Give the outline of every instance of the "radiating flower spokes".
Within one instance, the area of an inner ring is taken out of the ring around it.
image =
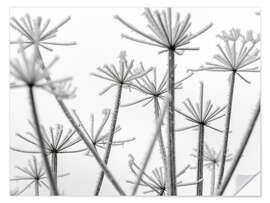
[[[10,73],[13,77],[14,80],[10,83],[10,88],[18,88],[30,86],[41,88],[51,93],[57,97],[62,99],[73,98],[75,97],[76,88],[72,88],[70,82],[72,79],[72,77],[68,77],[61,79],[57,79],[48,81],[47,79],[50,78],[50,70],[59,59],[60,58],[56,56],[46,67],[38,57],[37,49],[35,47],[34,50],[30,57],[26,56],[25,50],[20,50],[21,59],[17,58],[10,60],[11,69]],[[19,45],[22,49],[22,44]]]
[[[203,156],[204,162],[204,166],[211,170],[212,169],[212,165],[214,164],[218,167],[221,161],[221,156],[222,150],[220,150],[217,152],[214,148],[210,148],[208,144],[206,142],[205,144]],[[229,152],[226,156],[226,162],[232,161],[233,157],[234,156],[230,153]],[[193,149],[193,150],[195,153],[193,154],[192,152],[191,156],[197,159],[197,149]],[[198,167],[191,167],[191,169],[195,169]]]
[[[245,78],[241,73],[249,73],[260,72],[260,71],[258,66],[252,67],[249,67],[261,58],[259,55],[260,51],[258,49],[254,49],[260,40],[260,35],[254,38],[252,30],[247,31],[246,35],[241,34],[240,29],[232,28],[229,33],[224,31],[219,35],[216,36],[221,39],[224,43],[224,49],[219,43],[217,46],[220,52],[212,58],[217,61],[213,63],[208,61],[205,66],[202,66],[198,69],[188,69],[193,72],[200,71],[227,72],[235,72],[237,76],[239,76],[244,82],[250,83],[250,81]]]
[[[104,128],[110,116],[111,111],[109,110],[111,109],[104,109],[102,112],[103,116],[102,120],[100,124],[96,129],[95,126],[95,118],[93,114],[90,115],[90,130],[88,130],[82,122],[80,118],[75,110],[73,110],[73,113],[77,121],[84,132],[87,136],[90,141],[94,146],[97,150],[97,148],[105,149],[108,142],[108,140],[110,133],[108,132],[104,133]],[[112,142],[112,145],[115,146],[123,146],[124,144],[132,141],[136,139],[134,138],[129,138],[131,139],[117,140]],[[120,131],[122,127],[118,126],[115,129],[114,133],[116,133]],[[86,155],[91,155],[91,151],[87,151]]]
[[[158,83],[156,67],[151,67],[152,69],[152,78],[149,77],[150,74],[146,74],[146,75],[135,80],[130,85],[131,88],[135,89],[144,95],[144,97],[136,101],[124,104],[121,104],[121,107],[126,107],[138,104],[144,102],[143,107],[144,107],[151,103],[155,98],[159,99],[163,99],[162,100],[166,98],[165,94],[168,92],[167,87],[167,83],[168,71],[164,74],[160,82],[161,83]],[[192,73],[190,74],[189,74],[184,78],[180,80],[175,83],[175,89],[182,89],[182,83],[194,74]],[[140,71],[144,72],[146,71],[142,62],[140,64]],[[157,103],[159,111],[160,110],[159,103],[158,104]]]
[[[57,33],[62,26],[68,22],[71,18],[70,16],[69,16],[56,25],[54,26],[50,29],[48,28],[51,20],[49,19],[48,19],[44,21],[41,16],[34,19],[32,19],[28,13],[25,16],[20,18],[20,21],[15,18],[16,17],[12,17],[11,20],[10,26],[19,33],[23,36],[23,38],[22,42],[16,41],[12,41],[9,43],[14,44],[23,43],[23,49],[25,49],[33,45],[36,45],[41,47],[49,51],[53,51],[53,50],[50,46],[58,45],[67,46],[72,45],[76,45],[76,42],[59,42],[51,41],[51,39],[55,38]]]
[[[18,175],[13,177],[15,178],[11,178],[10,181],[29,181],[29,183],[21,190],[16,194],[18,195],[22,193],[26,190],[31,187],[31,185],[35,183],[37,180],[38,184],[38,187],[42,187],[43,186],[47,188],[48,189],[50,189],[47,183],[45,182],[47,181],[46,170],[44,166],[43,162],[38,163],[36,158],[37,157],[33,156],[32,160],[28,160],[28,165],[25,167],[15,166],[15,168],[19,170],[23,175]],[[69,173],[65,173],[58,176],[59,177],[64,177],[69,175]]]
[[[193,123],[193,125],[174,130],[177,131],[182,131],[190,129],[198,129],[199,126],[202,125],[206,127],[219,132],[223,132],[223,130],[218,129],[210,125],[213,121],[217,120],[225,116],[225,113],[222,112],[226,109],[226,105],[222,107],[216,107],[215,109],[210,99],[204,105],[204,102],[203,97],[204,99],[203,90],[203,83],[201,83],[200,101],[198,103],[194,104],[193,104],[189,98],[184,101],[183,104],[187,111],[187,113],[186,113],[178,108],[176,108],[176,112],[180,114],[185,117],[185,119]]]
[[[113,83],[107,87],[99,93],[101,95],[105,93],[111,89],[112,88],[118,85],[124,85],[125,87],[129,87],[131,82],[139,78],[144,76],[149,73],[152,69],[151,68],[147,70],[143,71],[131,72],[134,67],[134,60],[131,60],[129,63],[126,56],[126,51],[121,51],[119,57],[119,66],[118,71],[115,66],[116,65],[110,64],[112,65],[104,65],[103,68],[99,67],[96,69],[101,73],[91,73],[89,74],[99,78],[104,79]]]
[[[159,195],[165,195],[166,187],[166,178],[163,166],[155,169],[151,171],[153,175],[149,175],[145,172],[144,171],[143,176],[139,185],[149,189],[143,192],[145,194],[156,192],[158,196]],[[135,176],[137,179],[139,175],[141,170],[141,168],[136,164],[134,156],[130,154],[129,155],[129,159],[130,157],[129,163],[129,167],[132,172]],[[184,182],[178,180],[177,183],[177,187],[180,187],[194,185],[203,180],[196,181],[194,182],[182,183]],[[187,166],[175,175],[177,179],[185,173],[190,167],[190,165],[187,165]],[[127,183],[133,184],[137,184],[133,181],[129,181],[128,179]]]
[[[189,32],[191,24],[190,20],[191,16],[189,13],[181,22],[180,19],[180,14],[178,11],[176,14],[175,22],[172,21],[172,13],[171,8],[167,8],[167,11],[165,10],[160,11],[156,10],[153,14],[149,8],[145,8],[143,15],[147,18],[147,28],[149,28],[152,34],[148,34],[142,31],[141,31],[131,24],[122,19],[120,16],[116,15],[115,18],[130,29],[147,40],[142,39],[138,39],[122,33],[122,37],[136,42],[158,47],[163,49],[158,53],[163,53],[169,50],[174,50],[175,54],[182,55],[185,50],[199,50],[199,47],[191,47],[185,46],[192,42],[190,41],[203,33],[210,28],[213,24],[211,23],[200,30],[198,32],[194,33]]]
[[[87,150],[85,147],[80,149],[69,149],[80,142],[82,140],[78,137],[75,137],[75,135],[76,131],[71,129],[70,128],[64,136],[64,132],[63,125],[59,124],[56,124],[55,128],[51,127],[49,129],[49,133],[41,124],[41,130],[43,137],[43,138],[45,145],[45,149],[48,155],[52,153],[73,153],[82,152]],[[40,149],[40,144],[39,146],[38,138],[36,134],[29,131],[23,135],[19,133],[16,133],[16,136],[30,144],[31,144],[37,147],[37,149],[33,150],[28,150],[22,149],[15,147],[10,148],[14,151],[26,153],[41,153],[39,149]],[[35,125],[30,120],[29,123],[31,126],[33,130],[34,133],[35,131]]]

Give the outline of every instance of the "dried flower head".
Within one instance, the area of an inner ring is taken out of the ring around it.
[[[76,131],[71,129],[70,128],[64,136],[64,132],[63,125],[59,124],[56,124],[55,128],[51,127],[49,129],[49,133],[41,124],[41,130],[43,137],[45,145],[45,149],[48,155],[52,153],[75,153],[84,151],[88,150],[85,147],[81,149],[69,149],[81,141],[81,139],[80,138],[75,136]],[[26,150],[13,147],[11,147],[12,150],[25,153],[40,153],[39,147],[40,149],[40,147],[37,136],[36,134],[28,131],[23,135],[19,134],[21,133],[16,133],[16,136],[25,141],[37,147],[39,149],[35,150]],[[35,126],[30,120],[29,123],[31,126],[33,130],[33,132],[37,132],[35,130]]]
[[[49,51],[53,51],[54,50],[48,46],[60,45],[65,46],[74,45],[77,43],[75,42],[59,42],[51,41],[52,39],[56,37],[60,27],[61,27],[69,21],[72,18],[69,16],[59,23],[51,28],[51,29],[48,28],[51,20],[49,19],[48,19],[44,21],[41,16],[34,19],[31,19],[30,15],[28,13],[24,16],[26,17],[21,17],[20,20],[21,22],[14,17],[11,18],[11,21],[10,26],[15,30],[22,35],[23,39],[21,43],[24,43],[23,44],[23,49],[25,49],[32,46],[32,45],[36,45],[41,47]],[[20,43],[19,41],[11,41],[11,44],[16,44]]]
[[[160,168],[155,168],[152,172],[153,175],[149,175],[145,172],[143,173],[143,177],[141,180],[140,186],[142,186],[146,188],[148,188],[149,189],[143,192],[145,194],[156,192],[155,193],[160,196],[165,195],[166,189],[166,178],[165,173],[163,167],[158,167]],[[130,153],[129,158],[130,158],[129,163],[129,167],[133,174],[138,178],[141,168],[136,164],[135,159]],[[178,180],[177,183],[177,187],[181,187],[185,186],[194,185],[203,180],[193,182],[183,183],[184,182]],[[188,165],[178,173],[176,174],[176,178],[179,179],[179,177],[183,175],[190,167],[190,165]],[[135,184],[135,182],[133,181],[126,181],[131,184]]]
[[[97,69],[100,73],[101,74],[95,73],[91,73],[91,75],[92,75],[99,78],[104,79],[113,83],[107,87],[99,93],[101,95],[105,93],[109,90],[115,86],[122,85],[126,86],[124,87],[129,87],[131,82],[139,78],[144,76],[152,70],[153,69],[149,69],[144,71],[138,71],[132,72],[132,68],[134,67],[134,60],[131,60],[129,63],[127,59],[126,53],[125,51],[121,51],[119,57],[119,69],[117,70],[114,64],[109,65],[104,65],[103,68],[98,67]]]
[[[226,106],[222,107],[218,107],[214,109],[211,100],[208,100],[205,105],[204,102],[203,97],[204,99],[203,90],[203,83],[201,83],[200,102],[195,104],[193,104],[189,98],[184,101],[183,103],[187,111],[187,113],[185,113],[181,110],[177,108],[176,107],[176,112],[184,116],[186,120],[187,120],[193,123],[193,125],[186,127],[178,129],[175,130],[178,131],[182,131],[190,129],[195,129],[197,130],[200,125],[202,125],[206,127],[219,132],[224,132],[210,125],[210,123],[221,118],[225,116],[225,113],[221,113],[226,109]]]
[[[163,49],[158,53],[163,53],[169,50],[173,50],[177,54],[182,55],[185,50],[200,50],[196,47],[187,47],[191,40],[203,33],[211,27],[212,23],[206,26],[196,33],[189,32],[191,24],[190,19],[191,15],[189,14],[180,22],[180,13],[177,12],[175,22],[172,22],[172,13],[171,8],[167,8],[167,11],[165,10],[160,11],[156,10],[153,14],[149,8],[145,8],[145,10],[143,14],[146,18],[148,23],[146,28],[150,28],[151,34],[144,33],[132,25],[121,18],[120,16],[116,15],[115,18],[130,29],[147,40],[139,39],[135,38],[125,34],[122,34],[122,37],[136,42],[158,47]]]
[[[19,170],[23,175],[18,175],[13,177],[15,178],[11,178],[10,181],[26,181],[30,182],[18,193],[20,194],[24,192],[25,190],[29,188],[36,182],[38,183],[38,187],[42,187],[43,186],[47,188],[48,189],[50,189],[47,183],[45,182],[47,181],[46,170],[43,163],[44,162],[38,163],[36,158],[34,155],[31,161],[29,159],[28,164],[28,166],[26,167],[15,166],[15,168]],[[63,174],[56,177],[64,177],[70,174],[68,173]]]
[[[151,79],[148,74],[135,80],[130,86],[134,89],[135,89],[142,93],[145,96],[141,99],[130,103],[120,105],[123,107],[125,107],[133,105],[144,102],[143,107],[147,106],[150,103],[156,98],[158,99],[162,99],[162,100],[167,97],[164,95],[168,93],[167,87],[167,82],[168,72],[167,70],[159,84],[158,84],[157,80],[157,76],[156,67],[150,67],[153,69],[152,74],[153,77]],[[184,81],[193,75],[192,73],[175,83],[175,89],[182,89],[182,85]],[[140,62],[140,71],[145,71],[145,69],[142,62],[141,64]],[[158,108],[160,112],[160,107],[158,102]]]
[[[16,82],[12,82],[11,87],[11,88],[15,88],[29,86],[33,86],[43,88],[45,89],[55,85],[58,83],[60,83],[68,81],[72,79],[73,78],[69,77],[57,80],[53,80],[48,82],[45,80],[50,76],[50,72],[49,72],[53,65],[57,62],[58,58],[59,57],[55,57],[47,66],[43,68],[43,65],[37,55],[37,51],[35,48],[34,51],[30,57],[27,57],[25,51],[21,50],[20,54],[21,56],[21,60],[17,58],[10,60],[10,62],[11,68],[10,73],[14,78]],[[22,48],[22,46],[20,43],[20,47]]]
[[[214,164],[218,166],[220,166],[219,165],[221,161],[221,156],[222,150],[219,150],[217,153],[216,150],[214,148],[210,148],[208,144],[206,142],[205,144],[203,156],[204,162],[204,166],[208,168],[209,169],[211,169],[212,165]],[[227,162],[231,161],[233,157],[231,153],[227,153],[226,158],[226,162]],[[192,152],[191,156],[197,159],[197,149],[193,149],[193,150],[195,153],[193,154]],[[191,167],[192,169],[197,168],[195,167]]]
[[[96,129],[95,131],[95,118],[93,114],[90,115],[90,131],[88,131],[84,124],[82,122],[75,110],[73,110],[73,113],[75,117],[80,125],[80,126],[91,142],[94,146],[96,148],[98,148],[105,149],[108,142],[108,139],[110,135],[109,131],[104,133],[103,130],[110,116],[110,109],[105,109],[102,111],[103,117],[103,118],[100,124]],[[128,139],[113,141],[112,144],[114,146],[123,146],[124,144],[132,141],[136,139],[135,138],[132,138]],[[116,126],[114,133],[116,133],[120,131],[121,130],[120,126]],[[86,155],[90,155],[91,151],[87,151]]]
[[[234,72],[238,76],[245,82],[250,83],[241,73],[249,73],[260,72],[260,71],[258,66],[250,67],[252,65],[257,61],[261,59],[259,55],[260,51],[258,49],[254,49],[260,40],[260,34],[255,39],[251,30],[247,31],[246,35],[241,34],[240,30],[232,28],[229,33],[223,31],[221,35],[217,35],[224,43],[224,47],[223,49],[219,43],[217,46],[221,54],[216,54],[213,58],[218,62],[216,63],[206,62],[206,66],[202,66],[198,69],[188,69],[194,72],[198,71],[202,71],[225,72]]]

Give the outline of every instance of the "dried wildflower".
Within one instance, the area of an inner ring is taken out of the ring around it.
[[[70,80],[64,80],[56,83],[52,86],[46,86],[45,89],[46,90],[50,93],[54,95],[58,100],[68,99],[72,99],[76,97],[76,93],[77,89],[76,87],[72,87]]]
[[[117,70],[115,66],[116,65],[110,64],[112,65],[104,65],[103,68],[98,67],[97,69],[100,73],[101,74],[95,73],[91,73],[91,75],[92,75],[99,78],[104,79],[113,83],[100,92],[99,94],[102,95],[112,88],[116,86],[121,85],[128,87],[132,81],[144,76],[145,75],[151,71],[153,69],[149,69],[145,71],[139,71],[135,73],[132,73],[132,69],[134,68],[134,59],[129,62],[128,62],[125,51],[121,51],[119,57],[119,69]]]
[[[167,84],[168,71],[164,74],[159,84],[158,85],[156,67],[150,67],[152,68],[153,78],[150,78],[148,74],[132,82],[131,87],[137,90],[146,96],[136,101],[129,103],[125,104],[121,104],[121,107],[126,107],[130,106],[144,102],[143,107],[144,107],[151,103],[151,102],[155,102],[156,99],[162,99],[162,100],[167,97],[164,95],[168,93]],[[180,80],[175,83],[175,90],[180,89],[182,89],[182,83],[194,74],[192,73]],[[143,63],[140,63],[140,71],[144,72],[145,70]],[[160,108],[159,101],[157,104],[158,112],[160,112]]]
[[[16,177],[10,179],[10,181],[28,181],[29,183],[21,190],[19,194],[23,193],[26,189],[30,188],[33,183],[35,186],[35,195],[38,196],[39,194],[39,188],[43,186],[47,188],[48,189],[50,189],[46,182],[47,181],[46,170],[43,163],[44,162],[38,163],[36,158],[34,155],[32,161],[28,160],[28,165],[29,166],[25,167],[16,166],[14,167],[23,173],[23,175],[14,176]],[[64,177],[70,174],[68,173],[57,176],[58,177]]]
[[[27,57],[25,51],[23,50],[20,52],[21,56],[21,61],[17,58],[14,59],[10,61],[11,69],[10,74],[18,81],[11,83],[11,88],[15,88],[29,86],[33,86],[43,88],[48,88],[48,86],[52,86],[58,83],[60,83],[68,81],[71,79],[70,77],[62,79],[52,81],[48,82],[47,83],[46,78],[50,76],[49,72],[53,65],[57,62],[58,58],[59,57],[55,57],[43,70],[42,65],[43,67],[42,62],[38,59],[36,50],[35,49],[31,57]]]
[[[247,31],[246,35],[242,35],[239,30],[231,29],[230,33],[223,32],[219,37],[224,41],[225,47],[225,51],[219,43],[217,46],[220,52],[220,54],[215,55],[214,58],[218,63],[213,63],[207,62],[206,65],[198,69],[190,69],[194,72],[199,71],[226,72],[230,72],[229,81],[229,94],[227,107],[223,146],[222,160],[220,170],[220,174],[218,180],[218,187],[220,187],[222,180],[224,172],[226,155],[230,129],[231,114],[232,110],[233,96],[236,76],[237,76],[247,83],[251,83],[241,74],[246,73],[255,73],[260,71],[258,66],[250,67],[252,65],[256,62],[260,60],[259,51],[258,49],[254,49],[260,40],[260,34],[255,39],[251,30]]]
[[[242,74],[245,73],[249,73],[260,72],[258,65],[250,68],[250,66],[257,61],[260,60],[259,50],[254,48],[260,40],[259,34],[256,38],[254,38],[252,30],[247,31],[246,35],[241,34],[240,30],[232,28],[229,33],[223,31],[221,35],[216,36],[224,41],[225,47],[225,51],[219,43],[217,46],[221,54],[218,54],[213,57],[217,62],[217,63],[206,62],[206,66],[202,66],[198,69],[188,69],[194,72],[201,71],[226,72],[230,72],[237,75],[245,82],[250,83],[250,81],[245,78]],[[231,81],[233,76],[230,76],[230,81]]]
[[[96,149],[98,148],[105,149],[106,145],[108,142],[109,132],[103,132],[105,126],[110,116],[111,111],[109,110],[111,109],[105,109],[102,111],[103,117],[103,118],[99,126],[96,128],[97,130],[95,131],[95,118],[93,114],[90,115],[90,130],[88,130],[82,122],[75,110],[73,110],[73,112],[81,128],[87,136]],[[124,144],[132,141],[136,139],[135,138],[132,138],[128,139],[113,141],[112,145],[115,146],[123,146]],[[114,133],[116,133],[120,131],[122,127],[118,126],[117,126]],[[91,152],[88,150],[86,154],[91,156]]]
[[[143,176],[141,180],[140,186],[142,186],[146,188],[148,188],[148,190],[147,190],[142,193],[146,194],[155,192],[156,194],[161,196],[165,195],[166,189],[166,176],[164,172],[163,167],[159,167],[152,170],[152,176],[147,174],[146,172],[143,172]],[[135,159],[130,153],[129,167],[132,172],[135,176],[138,179],[138,175],[142,169],[136,164]],[[178,180],[177,183],[177,187],[181,187],[186,186],[193,185],[197,184],[197,182],[193,182],[183,183],[184,182]],[[188,165],[176,175],[177,179],[185,173],[190,167],[190,165]],[[135,184],[135,182],[133,181],[126,181],[131,184]]]
[[[203,33],[211,27],[212,23],[206,26],[196,33],[190,33],[189,31],[191,24],[190,19],[191,15],[189,14],[180,22],[180,14],[178,11],[176,14],[175,23],[172,22],[172,16],[171,7],[166,10],[158,11],[157,9],[153,14],[149,8],[145,8],[143,15],[147,18],[147,28],[150,28],[151,34],[144,33],[132,25],[121,18],[120,16],[116,15],[115,18],[130,29],[147,40],[138,39],[125,34],[120,35],[123,37],[130,40],[148,45],[155,46],[163,49],[158,53],[163,53],[168,51],[170,49],[174,50],[175,54],[181,55],[187,50],[197,50],[200,48],[194,47],[187,47],[191,40],[197,37]]]
[[[171,96],[171,100],[168,109],[168,160],[169,164],[168,165],[169,169],[168,170],[169,184],[168,184],[170,195],[177,195],[176,185],[175,178],[176,173],[175,154],[175,125],[174,127],[175,119],[174,110],[175,96],[175,59],[174,61],[175,54],[181,55],[187,50],[199,50],[199,47],[191,47],[187,46],[191,41],[193,39],[202,34],[212,26],[212,23],[211,23],[196,33],[194,34],[188,32],[190,28],[191,24],[190,19],[191,15],[189,13],[183,21],[180,21],[180,15],[181,14],[177,13],[175,22],[172,22],[172,15],[171,8],[167,8],[167,13],[165,10],[161,11],[155,11],[154,15],[149,8],[146,8],[144,14],[148,22],[147,26],[151,31],[152,34],[147,34],[141,31],[130,24],[117,15],[114,17],[119,21],[133,31],[143,37],[147,39],[145,40],[139,39],[123,34],[122,33],[122,37],[136,42],[158,47],[161,48],[160,54],[168,51],[168,92]]]
[[[69,16],[59,23],[50,29],[48,28],[51,20],[49,19],[48,19],[44,21],[41,16],[34,19],[31,19],[30,15],[28,13],[24,16],[26,17],[21,17],[20,20],[21,22],[14,17],[11,18],[11,21],[10,26],[24,37],[22,41],[23,45],[23,49],[28,49],[26,48],[33,46],[31,45],[36,45],[45,49],[45,50],[52,51],[54,50],[48,46],[52,46],[59,45],[63,46],[76,45],[76,42],[60,42],[50,41],[57,36],[58,35],[56,35],[60,28],[65,24],[72,18]],[[17,44],[21,42],[16,41],[12,41],[9,43],[13,44]]]
[[[185,113],[181,110],[177,108],[176,107],[176,112],[180,114],[185,117],[185,119],[193,123],[193,125],[177,129],[175,130],[178,131],[182,131],[190,129],[199,129],[200,125],[202,125],[210,129],[214,130],[218,132],[222,132],[224,131],[210,125],[212,122],[217,120],[225,116],[225,115],[226,114],[222,113],[226,108],[226,106],[213,108],[213,104],[212,104],[211,100],[209,100],[205,103],[204,104],[203,97],[204,99],[203,90],[203,83],[201,83],[201,84],[200,102],[198,103],[193,104],[189,98],[187,99],[183,103],[187,111],[187,113]]]
[[[221,113],[226,109],[226,106],[222,107],[217,107],[214,111],[213,106],[213,105],[210,100],[205,104],[204,103],[204,95],[203,84],[201,81],[200,94],[200,102],[193,105],[189,98],[185,101],[183,103],[188,112],[189,113],[184,113],[180,109],[176,109],[176,112],[182,115],[189,121],[193,123],[193,125],[179,129],[176,129],[176,131],[182,131],[194,128],[199,130],[198,139],[198,153],[197,158],[198,156],[197,176],[197,180],[199,180],[203,178],[203,168],[204,144],[204,135],[205,127],[206,127],[219,132],[224,132],[210,125],[210,123],[221,118],[225,116],[226,115]],[[203,184],[204,183],[200,182],[197,187],[197,195],[203,195]]]
[[[204,162],[203,166],[209,168],[207,169],[211,170],[211,190],[210,188],[211,193],[209,193],[213,196],[215,193],[215,188],[216,172],[216,168],[219,167],[219,166],[221,162],[221,156],[222,150],[221,150],[218,152],[216,152],[214,148],[210,148],[207,143],[205,143],[203,157]],[[232,154],[228,153],[226,156],[226,162],[228,162],[232,160]],[[198,150],[199,149],[194,149],[195,154],[192,153],[191,156],[197,159],[198,159],[198,154],[197,156]],[[198,168],[196,167],[190,167],[193,168]]]

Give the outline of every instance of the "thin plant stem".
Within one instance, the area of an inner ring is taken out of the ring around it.
[[[139,174],[133,189],[132,192],[133,197],[135,195],[136,195],[138,188],[140,185],[141,180],[148,163],[152,154],[157,138],[158,140],[159,132],[159,128],[161,127],[163,120],[164,117],[169,104],[171,98],[169,97],[165,102],[165,104],[162,111],[157,123],[153,137],[150,143],[150,145],[148,149],[144,160],[142,165],[141,170]]]
[[[166,156],[166,152],[164,142],[162,135],[161,126],[159,129],[159,136],[158,138],[160,151],[164,167],[165,173],[165,177],[168,177],[166,176],[167,172],[167,168],[166,165],[167,161]],[[155,118],[155,122],[157,122],[159,118],[159,110],[158,105],[159,107],[158,98],[155,97],[154,100],[154,106]]]
[[[245,149],[248,143],[250,137],[253,131],[255,125],[260,113],[260,101],[258,101],[255,111],[251,120],[249,124],[245,134],[243,138],[239,148],[232,162],[231,166],[228,171],[226,176],[225,177],[223,182],[222,183],[222,184],[217,192],[217,195],[221,196],[224,192],[228,185],[235,171],[236,167],[237,167]]]
[[[211,168],[211,190],[210,188],[211,193],[210,193],[212,197],[214,195],[215,191],[215,178],[216,174],[215,176],[216,172],[216,165],[213,161]]]
[[[168,189],[168,194],[171,195],[177,195],[176,180],[176,173],[175,152],[175,108],[174,104],[175,90],[175,69],[174,54],[174,50],[169,49],[168,54],[168,93],[171,97],[168,107],[168,157],[168,161],[167,165],[168,169],[168,176],[167,180],[168,184],[167,183]]]
[[[231,80],[230,81],[230,85],[228,101],[227,108],[225,124],[224,136],[223,141],[222,154],[221,158],[221,162],[217,187],[218,189],[221,185],[224,173],[226,160],[227,150],[228,141],[230,128],[231,114],[232,110],[233,96],[234,91],[235,81],[236,72],[232,72],[230,76]]]
[[[33,89],[33,86],[29,86],[30,105],[31,106],[32,114],[35,125],[35,129],[38,136],[38,139],[42,157],[46,170],[51,190],[53,195],[59,195],[58,190],[54,179],[52,173],[49,163],[47,155],[45,149],[45,145],[43,137],[41,132],[38,115],[37,112],[35,101]]]
[[[197,182],[198,180],[197,189],[197,196],[202,196],[203,194],[203,181],[199,181],[203,179],[203,166],[204,148],[204,123],[201,123],[199,126],[198,144],[198,148],[197,163]],[[201,88],[200,95],[200,118],[203,119],[203,93],[204,95],[203,88],[203,84],[201,81],[201,85],[200,90]]]
[[[51,153],[51,165],[53,177],[55,181],[55,183],[58,189],[58,184],[57,177],[58,179],[57,172],[57,154],[58,153],[55,152]]]
[[[198,180],[197,186],[197,196],[202,196],[203,194],[203,181],[199,181],[199,180],[202,180],[203,178],[203,159],[204,141],[204,126],[201,124],[200,123],[199,130],[198,146],[197,165],[197,182]]]
[[[110,129],[110,135],[107,144],[104,157],[103,160],[105,164],[108,164],[110,154],[113,141],[114,133],[115,135],[115,130],[117,122],[118,114],[121,100],[122,90],[122,84],[119,84],[118,87],[116,97],[113,114]],[[100,173],[94,195],[98,195],[99,193],[100,192],[104,177],[104,172],[103,169]]]
[[[56,97],[54,98],[56,99],[58,104],[62,110],[64,114],[76,131],[80,137],[86,145],[88,149],[89,149],[99,165],[105,173],[108,179],[112,184],[118,192],[121,195],[125,195],[125,193],[110,171],[107,167],[107,166],[103,161],[96,150],[93,144],[93,143],[90,142],[85,134],[80,128],[72,116],[63,100]],[[43,69],[45,68],[44,63],[42,57],[38,48],[38,55],[43,65]],[[51,78],[49,77],[48,76],[47,81],[51,81]]]
[[[39,196],[39,184],[38,180],[35,180],[34,184],[35,188],[35,196]]]

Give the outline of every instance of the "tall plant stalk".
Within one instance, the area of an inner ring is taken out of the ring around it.
[[[218,189],[217,191],[217,195],[221,196],[224,192],[228,185],[237,167],[245,149],[247,145],[251,135],[254,129],[256,122],[258,119],[260,112],[260,100],[259,100],[256,106],[255,112],[254,113],[247,128],[246,132],[244,136],[237,152],[235,155],[231,165],[221,185]]]
[[[164,168],[165,170],[165,176],[167,179],[167,159],[165,146],[162,134],[161,126],[159,129],[158,143],[159,141],[159,147],[162,159]],[[160,116],[159,107],[159,102],[157,97],[155,97],[154,100],[154,105],[155,119],[156,124]]]
[[[110,129],[110,134],[105,151],[104,157],[103,160],[105,164],[108,164],[110,154],[112,145],[113,143],[113,139],[115,132],[117,121],[117,120],[120,104],[122,92],[122,88],[123,88],[122,84],[119,84],[117,90],[117,92],[115,102],[112,119]],[[97,195],[99,194],[102,184],[104,177],[104,172],[103,169],[99,175],[98,181],[94,194]]]
[[[175,108],[174,104],[175,96],[175,91],[174,87],[175,81],[175,69],[174,54],[174,50],[170,49],[168,52],[168,92],[171,97],[168,107],[168,130],[167,134],[168,138],[168,147],[167,145],[168,151],[168,159],[167,168],[168,166],[167,175],[168,176],[167,183],[168,191],[169,195],[177,195],[176,178],[176,171],[175,150]]]
[[[40,128],[39,120],[36,108],[35,99],[34,97],[33,86],[29,86],[30,105],[31,106],[32,114],[35,126],[35,129],[38,136],[38,139],[42,157],[46,170],[46,171],[50,185],[52,192],[53,195],[59,195],[55,180],[54,179],[50,166],[47,155],[45,150],[45,146],[44,141]]]
[[[223,141],[222,152],[220,169],[219,174],[217,186],[218,187],[221,185],[225,168],[226,159],[227,153],[228,143],[230,128],[231,116],[232,110],[233,98],[235,82],[235,76],[236,72],[232,72],[230,76],[230,86],[229,90],[228,103],[226,113],[225,127]]]
[[[198,156],[197,165],[197,181],[203,179],[203,164],[204,158],[203,160],[204,154],[204,123],[202,120],[199,125],[198,145],[198,153],[197,158]],[[201,83],[200,92],[200,118],[203,118],[203,83]],[[203,181],[197,183],[197,196],[199,196],[203,195]]]

